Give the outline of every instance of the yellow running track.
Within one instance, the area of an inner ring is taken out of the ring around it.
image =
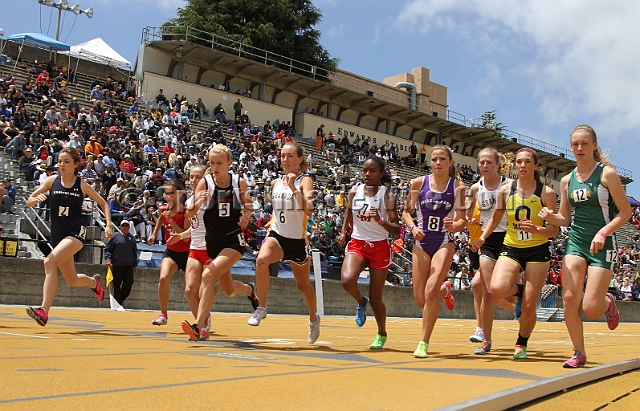
[[[100,410],[178,410],[207,408],[231,410],[425,410],[451,406],[461,402],[580,371],[563,369],[561,365],[573,352],[564,323],[538,323],[529,342],[529,359],[516,362],[512,358],[517,329],[516,321],[495,321],[492,352],[485,356],[472,355],[477,345],[468,341],[475,325],[475,321],[439,319],[434,331],[427,359],[415,359],[412,354],[420,337],[421,319],[388,318],[388,340],[383,351],[371,351],[368,347],[376,333],[375,321],[371,316],[363,328],[357,327],[353,318],[322,317],[320,341],[313,345],[307,344],[308,317],[288,315],[269,315],[258,328],[247,325],[248,314],[213,314],[211,341],[196,343],[188,341],[179,324],[183,319],[192,320],[191,313],[169,312],[169,325],[158,327],[150,324],[158,313],[142,311],[115,312],[102,309],[53,308],[47,326],[42,328],[27,316],[23,306],[0,306],[0,409]],[[640,325],[622,322],[616,331],[610,332],[604,323],[585,323],[589,368],[640,358]],[[594,396],[588,407],[574,409],[593,409],[614,399]],[[626,403],[640,405],[640,391],[635,390]],[[617,406],[609,409],[636,409]],[[563,406],[563,411],[572,410],[571,406]],[[630,383],[640,386],[637,378]]]

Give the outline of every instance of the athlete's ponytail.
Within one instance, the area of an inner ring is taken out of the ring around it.
[[[494,156],[495,160],[499,166],[498,173],[502,176],[506,175],[512,170],[513,166],[513,162],[515,157],[513,153],[502,153],[492,147],[485,147],[478,153],[478,159],[482,153],[489,153]]]

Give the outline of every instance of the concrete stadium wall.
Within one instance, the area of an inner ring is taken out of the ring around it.
[[[42,297],[43,269],[42,260],[8,258],[0,257],[0,304],[36,305],[40,303]],[[275,314],[306,314],[307,310],[302,296],[297,289],[293,279],[272,278],[269,293],[269,312]],[[160,271],[156,269],[139,269],[131,295],[125,302],[126,307],[132,309],[158,310],[157,283]],[[421,317],[422,311],[415,304],[412,288],[388,286],[385,290],[384,299],[388,317]],[[54,306],[62,306],[100,308],[109,308],[108,297],[102,302],[97,301],[92,292],[83,288],[69,288],[61,275]],[[340,283],[336,281],[324,281],[323,286],[326,315],[350,316],[354,314],[355,303],[344,291]],[[449,312],[441,301],[440,318],[475,319],[473,308],[473,296],[471,292],[453,290],[456,301],[456,308]],[[212,309],[217,312],[252,312],[251,306],[245,296],[228,297],[221,292]],[[188,307],[184,293],[184,276],[180,272],[172,278],[169,310],[187,311]],[[640,302],[618,302],[623,322],[640,322]],[[101,273],[104,282],[107,267],[101,265],[75,264],[78,271],[90,275]],[[512,318],[511,314],[500,308],[496,308],[496,319],[508,320]],[[234,278],[244,282],[254,281],[254,276],[234,275]],[[367,294],[366,285],[361,285],[362,292]],[[605,321],[603,316],[598,321]],[[373,315],[369,307],[369,314]]]
[[[249,111],[249,116],[256,125],[262,126],[267,119],[272,121],[279,119],[286,122],[292,120],[292,110],[288,108],[267,103],[252,98],[248,98],[233,94],[183,81],[170,78],[147,72],[144,75],[144,79],[141,91],[147,100],[154,100],[160,88],[164,90],[164,95],[170,99],[176,94],[180,96],[185,95],[190,103],[194,104],[198,98],[202,98],[211,115],[213,115],[213,110],[221,102],[226,114],[228,120],[234,120],[234,115],[233,104],[240,98],[245,111]]]

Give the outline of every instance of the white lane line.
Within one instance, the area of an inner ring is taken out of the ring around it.
[[[7,335],[23,337],[37,338],[44,339],[48,339],[51,337],[41,336],[31,335],[19,334],[4,332],[0,332],[0,334]]]

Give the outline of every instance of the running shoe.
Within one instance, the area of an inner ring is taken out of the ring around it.
[[[563,367],[566,368],[576,368],[585,366],[586,362],[586,355],[585,355],[578,350],[574,350],[574,355],[568,360],[563,363]]]
[[[210,337],[210,333],[207,331],[203,329],[201,330],[200,331],[200,341],[208,341]]]
[[[255,288],[256,288],[255,283],[251,282],[247,284],[249,285],[251,289],[251,293],[248,297],[255,312],[259,305],[259,300],[257,296],[256,297]]]
[[[201,331],[206,331],[208,332],[211,328],[211,317],[210,312],[205,319],[205,322],[203,327]]]
[[[428,344],[423,341],[420,341],[417,348],[414,352],[414,357],[417,358],[427,358],[427,356]]]
[[[515,319],[520,319],[522,315],[522,304],[523,298],[521,297],[517,297],[516,300],[514,308],[514,313]]]
[[[517,360],[526,359],[527,357],[527,348],[526,346],[516,345],[515,347],[515,351],[513,357],[513,358]]]
[[[491,342],[489,341],[483,341],[480,347],[474,350],[474,354],[477,355],[484,355],[490,352],[491,348]]]
[[[252,316],[248,321],[248,324],[252,326],[259,326],[262,319],[266,318],[267,314],[267,308],[258,307],[255,311]]]
[[[152,324],[157,326],[166,325],[168,320],[168,318],[167,314],[163,313],[161,313],[156,319],[152,321]]]
[[[317,320],[314,322],[309,321],[309,326],[308,343],[312,344],[316,342],[319,337],[320,333],[320,315],[317,315]]]
[[[95,281],[95,288],[92,288],[92,291],[96,294],[96,298],[100,301],[103,301],[104,295],[104,290],[101,285],[100,280],[100,274],[96,274],[92,277]]]
[[[362,327],[366,322],[366,307],[369,300],[368,297],[364,296],[365,302],[362,306],[358,305],[356,309],[356,323],[358,327]]]
[[[452,294],[451,289],[451,284],[449,281],[445,281],[444,284],[447,290],[447,295],[443,298],[446,306],[448,310],[453,310],[455,306],[455,300]]]
[[[48,317],[47,313],[44,308],[40,307],[32,307],[30,306],[26,308],[26,310],[27,314],[37,322],[40,326],[44,326],[46,325],[48,321]]]
[[[184,320],[181,324],[183,331],[188,335],[190,340],[196,342],[200,341],[200,331],[197,326],[196,324],[191,325],[188,321]]]
[[[620,320],[620,314],[616,306],[615,299],[613,295],[607,292],[607,296],[610,300],[610,305],[608,309],[605,314],[607,324],[610,330],[614,330],[618,327]]]
[[[484,338],[483,329],[480,327],[476,327],[475,332],[475,334],[469,337],[471,342],[478,343],[479,343],[483,342]]]
[[[384,335],[377,334],[373,341],[369,347],[369,349],[375,350],[382,349],[387,340],[387,336],[382,336]]]

